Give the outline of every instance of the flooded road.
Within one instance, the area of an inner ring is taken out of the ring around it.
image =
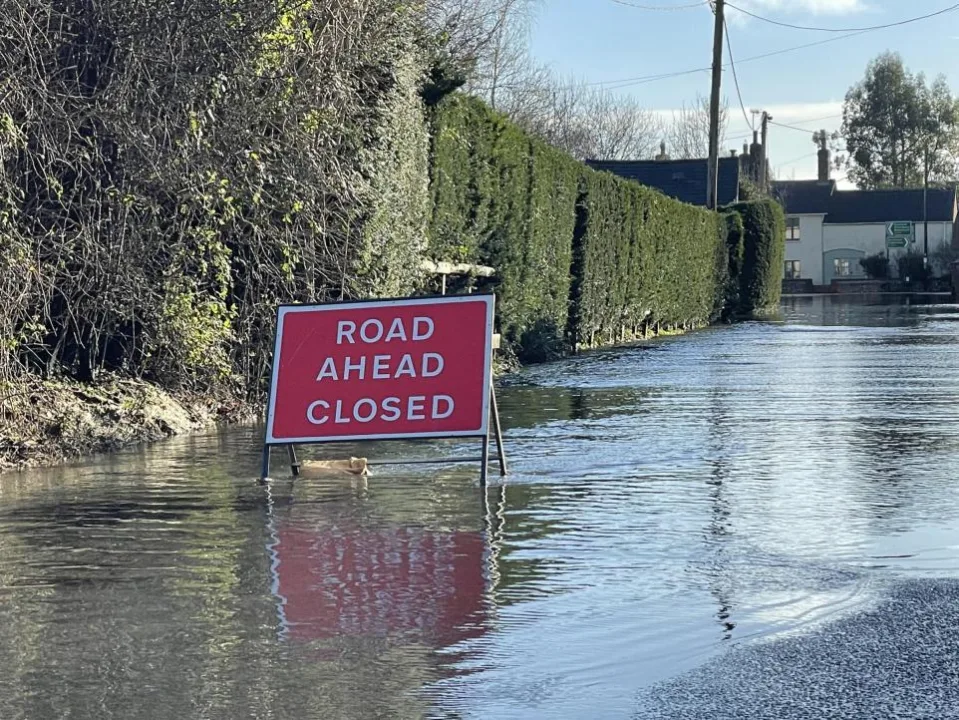
[[[0,476],[0,718],[522,718],[767,717],[760,710],[730,710],[737,698],[765,704],[754,680],[803,666],[803,657],[834,654],[884,632],[883,608],[892,601],[910,609],[910,620],[959,603],[959,306],[860,306],[827,299],[788,299],[783,321],[718,328],[651,345],[600,352],[528,369],[504,382],[500,395],[512,476],[482,497],[473,466],[383,467],[367,480],[278,480],[269,489],[256,486],[259,432],[247,428],[187,438],[50,470]],[[466,455],[476,448],[458,444],[339,446],[335,455]],[[922,633],[957,633],[958,619],[947,624],[895,622],[908,636],[898,643],[913,670],[930,660],[909,653],[908,643],[928,647]],[[805,701],[790,705],[795,717],[822,717],[841,690],[812,695],[799,683]],[[925,715],[907,703],[901,717],[948,717],[940,708]]]

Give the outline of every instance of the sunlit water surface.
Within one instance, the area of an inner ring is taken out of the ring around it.
[[[247,428],[185,438],[55,469],[0,477],[0,718],[445,718],[630,717],[639,692],[705,663],[733,647],[797,633],[870,606],[896,578],[959,576],[959,307],[927,305],[858,305],[826,298],[786,301],[783,321],[719,328],[642,346],[599,352],[528,369],[506,380],[499,390],[511,475],[482,496],[474,466],[386,466],[365,482],[342,479],[289,481],[275,452],[276,483],[267,488],[256,485],[260,430]],[[420,457],[475,454],[475,442],[339,447],[335,455]]]

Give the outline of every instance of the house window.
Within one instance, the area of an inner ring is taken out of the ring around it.
[[[786,222],[786,241],[800,241],[800,219],[797,217],[787,217]]]
[[[785,279],[789,280],[801,278],[801,265],[800,261],[794,260],[787,260],[785,263]]]
[[[849,259],[842,259],[838,258],[834,260],[834,277],[848,277],[852,275],[852,267]]]

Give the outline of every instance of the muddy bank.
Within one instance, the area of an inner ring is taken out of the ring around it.
[[[207,397],[186,393],[172,394],[144,381],[114,378],[93,384],[68,381],[50,381],[28,380],[4,386],[0,392],[0,471],[33,466],[54,464],[85,455],[113,451],[141,443],[154,441],[208,427],[218,422],[235,422],[254,418],[253,409],[235,399]]]
[[[263,408],[232,397],[170,392],[146,381],[114,377],[93,384],[68,380],[44,381],[32,377],[8,385],[0,383],[0,472],[30,467],[53,465],[87,455],[114,451],[207,428],[218,423],[250,422],[262,417]],[[515,373],[524,366],[506,347],[494,355],[493,376],[500,378]],[[644,338],[636,338],[623,343],[623,347],[664,342],[690,331],[660,329]],[[588,353],[594,349],[582,349],[579,354]]]

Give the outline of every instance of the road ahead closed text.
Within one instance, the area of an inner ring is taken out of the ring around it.
[[[463,296],[378,302],[284,307],[279,312],[267,441],[274,443],[393,437],[465,436],[485,434],[488,411],[492,318],[492,296]]]

